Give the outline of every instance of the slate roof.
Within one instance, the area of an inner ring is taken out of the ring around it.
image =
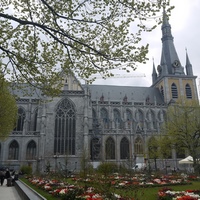
[[[19,84],[15,87],[16,86],[11,87],[10,90],[11,94],[15,95],[21,98],[29,98],[38,99],[42,97],[42,92],[41,90],[37,88],[24,83],[25,84]]]
[[[149,99],[149,103],[155,103],[164,104],[163,98],[162,97],[158,89],[159,88],[147,87],[143,87],[127,86],[123,86],[103,85],[88,85],[89,88],[91,93],[91,97],[92,101],[100,100],[101,97],[104,96],[104,101],[123,101],[123,100],[126,95],[127,99],[127,102],[132,102],[130,101],[137,102],[144,102],[148,99]],[[83,86],[86,87],[86,85]]]
[[[124,97],[127,97],[127,102],[146,102],[151,103],[164,104],[163,98],[162,97],[158,88],[152,87],[146,87],[126,86],[105,85],[95,85],[91,84],[93,85],[82,85],[84,89],[89,88],[91,96],[91,100],[94,101],[99,101],[103,94],[104,100],[105,101],[115,101],[120,102],[118,101],[123,101]],[[39,89],[30,87],[31,86],[27,86],[26,88],[26,92],[25,93],[20,89],[12,90],[12,94],[13,93],[18,96],[26,98],[26,97],[37,98],[35,99],[41,98],[41,92]]]

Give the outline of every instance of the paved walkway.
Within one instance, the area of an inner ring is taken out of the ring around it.
[[[0,200],[21,200],[21,199],[17,191],[14,186],[8,187],[6,186],[7,180],[4,180],[4,184],[1,186],[0,184]]]

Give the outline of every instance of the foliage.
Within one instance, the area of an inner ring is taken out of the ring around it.
[[[22,165],[24,166],[21,166],[20,170],[22,174],[31,175],[32,173],[32,167],[27,165]]]
[[[127,168],[127,167],[124,163],[120,164],[118,168],[118,172],[123,175],[128,174],[126,173],[130,173],[134,170],[132,170],[131,162],[129,160],[130,164],[128,163],[129,164],[129,168]]]
[[[179,146],[178,147],[183,149],[187,152],[193,157],[194,161],[194,166],[198,165],[197,164],[197,160],[200,148],[200,107],[198,102],[192,100],[188,101],[182,100],[170,106],[169,107],[167,111],[167,120],[163,125],[162,130],[163,134],[167,135],[172,139],[173,143],[171,144],[175,145]]]
[[[147,144],[148,148],[148,155],[149,159],[153,159],[154,160],[155,170],[157,170],[157,159],[160,158],[166,159],[170,158],[171,154],[172,144],[171,146],[171,141],[169,137],[165,135],[155,135],[149,139]],[[150,167],[150,162],[149,165],[149,170],[151,170]]]
[[[148,141],[148,145],[147,143],[148,149],[148,155],[149,159],[153,159],[154,161],[155,168],[157,171],[157,163],[156,161],[159,157],[159,147],[158,138],[156,137],[151,137]],[[150,163],[149,166],[149,170],[151,170],[150,167]]]
[[[116,172],[118,172],[118,165],[116,163],[104,162],[100,164],[97,169],[97,172],[104,174],[106,176],[109,174]]]
[[[162,157],[162,158],[166,159],[170,158],[171,154],[172,144],[171,146],[172,142],[171,140],[168,136],[164,135],[159,138],[159,143],[160,149],[159,151]]]
[[[1,87],[0,94],[0,135],[1,139],[4,139],[8,137],[11,131],[13,131],[14,128],[16,124],[17,118],[17,113],[18,109],[16,103],[16,101],[14,97],[10,92],[8,88],[8,84],[2,76],[0,74],[0,89]]]
[[[104,76],[111,76],[110,70],[120,68],[129,72],[129,68],[135,70],[137,63],[145,63],[148,50],[148,45],[142,45],[142,32],[153,30],[160,21],[160,11],[164,5],[168,15],[172,8],[169,4],[169,0],[150,1],[152,0],[130,1],[105,0],[101,1],[89,1],[72,0],[74,1],[36,0],[1,0],[0,5],[0,47],[1,53],[0,57],[4,65],[2,70],[11,82],[27,82],[30,84],[42,89],[44,94],[52,94],[60,88],[62,74],[68,74],[73,72],[83,78],[89,78],[91,74],[100,73]],[[149,23],[149,19],[154,19],[153,23]]]
[[[158,143],[158,139],[155,137],[151,137],[148,142],[148,154],[150,159],[157,159],[159,156],[159,154],[158,151],[159,153],[158,148],[159,148]]]
[[[86,153],[86,150],[84,150],[81,158],[81,167],[80,176],[84,178],[87,178],[87,174],[93,173],[94,171],[92,164],[89,163],[89,161],[88,157]]]

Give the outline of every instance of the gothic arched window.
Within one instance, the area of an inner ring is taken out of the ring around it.
[[[178,92],[177,87],[175,83],[174,82],[171,86],[171,90],[172,96],[173,99],[177,99],[178,97]]]
[[[96,160],[100,160],[100,148],[101,150],[100,146],[101,147],[99,138],[93,138],[91,141],[91,143],[90,148],[91,146],[90,151],[91,159],[92,161]]]
[[[67,99],[63,99],[58,105],[56,111],[55,124],[55,128],[54,147],[54,154],[69,155],[75,155],[75,143],[76,123],[76,116],[74,107],[72,103]]]
[[[26,157],[27,160],[35,160],[36,158],[36,145],[35,141],[31,140],[28,144],[27,146]]]
[[[37,107],[34,111],[34,118],[33,127],[33,131],[36,131],[37,129],[37,121],[38,113],[38,109]]]
[[[154,129],[158,128],[157,127],[157,123],[155,114],[151,109],[151,120],[153,128]]]
[[[129,140],[128,142],[127,138],[124,137],[124,139],[123,137],[120,143],[120,159],[129,159],[130,156],[129,151]]]
[[[19,108],[18,111],[18,117],[15,129],[13,130],[16,131],[23,131],[24,121],[26,116],[25,112],[23,108]]]
[[[192,92],[191,88],[189,84],[186,84],[185,88],[186,96],[187,99],[192,99]]]
[[[134,150],[135,154],[143,154],[143,144],[141,138],[137,137],[139,138],[136,138],[134,145]]]
[[[95,123],[97,119],[96,112],[93,108],[92,111],[92,115],[93,123]]]
[[[8,157],[9,160],[18,160],[19,154],[19,146],[17,141],[15,140],[10,144],[9,148]]]
[[[114,140],[110,137],[106,140],[105,149],[106,157],[107,161],[109,159],[115,159],[115,144]]]
[[[140,128],[141,129],[145,128],[144,127],[144,115],[142,111],[141,110],[137,110],[139,111],[136,111],[136,121],[137,121]]]
[[[104,108],[102,108],[100,112],[101,119],[103,123],[103,127],[107,129],[109,128],[109,122],[108,113],[106,109]]]
[[[129,126],[126,128],[130,129],[131,128],[131,124],[133,120],[132,114],[131,111],[127,109],[126,112],[126,113],[127,126]]]
[[[163,113],[161,109],[158,113],[158,120],[162,122],[163,122]]]
[[[121,118],[120,113],[117,109],[114,109],[113,113],[114,115],[114,128],[119,129],[117,128],[121,129],[122,127],[122,122]]]

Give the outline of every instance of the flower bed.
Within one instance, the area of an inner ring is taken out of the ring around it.
[[[145,187],[149,187],[149,186],[153,187],[164,186],[173,185],[177,185],[190,184],[190,181],[181,176],[177,176],[167,175],[159,176],[159,178],[153,175],[150,176],[152,177],[148,177],[144,174],[138,174],[134,176],[131,177],[127,175],[128,176],[120,176],[117,174],[113,174],[115,175],[104,177],[105,176],[98,177],[99,182],[102,183],[106,182],[110,182],[113,187],[118,188],[128,188],[138,186]],[[96,181],[97,179],[97,177],[95,176],[89,176],[85,179],[81,178],[74,178],[73,180],[77,182],[89,182],[91,183]]]
[[[160,190],[159,189],[158,196],[158,200],[200,200],[200,190],[194,190],[178,191],[174,191],[170,188],[164,188]]]
[[[89,175],[84,178],[77,177],[73,177],[71,181],[69,181],[74,183],[70,184],[67,182],[61,182],[57,180],[53,179],[52,180],[46,179],[36,178],[29,178],[29,181],[34,185],[43,190],[56,197],[61,197],[61,199],[79,199],[79,200],[83,199],[92,200],[111,199],[111,196],[113,199],[128,200],[133,200],[133,198],[123,197],[115,193],[111,193],[112,189],[127,189],[133,190],[139,187],[153,187],[160,186],[177,185],[190,184],[185,177],[179,176],[147,176],[144,174],[139,174],[132,176],[128,175],[124,176],[120,176],[119,174],[113,174],[112,176],[94,175]],[[169,192],[165,193],[162,190],[159,194],[160,199],[167,197],[171,195],[172,196]],[[183,200],[181,199],[175,199],[178,200]]]
[[[102,200],[107,199],[107,196],[105,194],[97,193],[93,187],[87,187],[87,188],[77,185],[70,184],[66,182],[60,182],[56,180],[51,180],[36,178],[29,178],[29,181],[34,185],[41,189],[42,189],[56,197],[61,197],[61,199],[66,199],[70,200],[74,199],[81,200]],[[109,195],[112,195],[112,199],[121,200],[135,200],[132,198],[125,198],[117,194],[113,194],[115,193]]]

